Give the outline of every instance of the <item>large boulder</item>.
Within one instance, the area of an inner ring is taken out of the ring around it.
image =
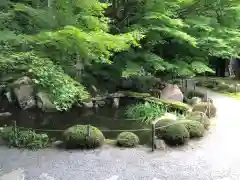
[[[184,95],[183,94],[180,89],[177,85],[167,84],[165,88],[162,91],[161,95],[161,99],[167,100],[178,101],[183,102]]]
[[[43,111],[48,112],[56,111],[56,107],[49,97],[49,95],[47,93],[43,92],[39,92],[36,94],[37,106],[37,107]]]
[[[36,105],[35,97],[34,92],[34,84],[32,80],[28,77],[24,76],[26,77],[19,78],[18,80],[14,81],[12,85],[13,91],[14,96],[15,96],[18,103],[21,109],[27,109],[35,107]]]

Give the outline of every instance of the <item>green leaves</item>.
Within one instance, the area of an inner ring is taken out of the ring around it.
[[[40,87],[46,90],[52,97],[52,99],[58,110],[66,110],[70,108],[75,102],[80,101],[81,101],[88,98],[89,96],[84,87],[76,81],[66,74],[64,72],[60,66],[54,65],[52,61],[46,58],[42,58],[34,57],[28,71],[36,80],[35,82],[40,85]]]
[[[129,105],[126,110],[125,114],[127,117],[142,121],[143,122],[150,124],[152,120],[153,120],[158,117],[162,116],[167,112],[167,108],[163,105],[151,103],[145,102],[147,103],[140,103],[132,105]]]

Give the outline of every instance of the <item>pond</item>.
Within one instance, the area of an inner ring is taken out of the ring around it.
[[[150,126],[140,122],[139,120],[134,120],[126,119],[124,113],[126,108],[126,104],[120,104],[120,108],[114,108],[110,106],[105,106],[97,109],[75,108],[68,112],[48,113],[44,113],[38,110],[32,110],[26,111],[20,110],[13,106],[9,104],[4,100],[2,98],[0,106],[0,112],[11,112],[12,116],[4,118],[0,118],[0,126],[11,125],[15,120],[18,126],[27,128],[40,129],[35,132],[44,132],[47,130],[64,130],[74,125],[79,124],[90,124],[102,130],[106,138],[111,139],[115,139],[121,131],[140,129],[150,129]],[[148,144],[151,142],[151,131],[138,131],[133,133],[135,133],[139,136],[141,145]],[[58,131],[49,131],[51,132],[46,132],[49,136],[61,140],[62,132]],[[112,130],[122,130],[120,131],[110,131]]]

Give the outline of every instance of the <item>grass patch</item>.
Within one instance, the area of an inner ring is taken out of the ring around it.
[[[152,122],[152,120],[153,120],[157,117],[164,115],[167,111],[166,107],[162,104],[158,104],[146,102],[144,103],[140,103],[132,105],[129,105],[126,110],[125,115],[129,118],[131,118],[136,119],[148,124]]]
[[[198,82],[198,86],[200,86],[208,88],[216,92],[222,93],[223,94],[229,97],[233,98],[237,100],[240,100],[240,80],[236,80],[229,77],[224,78],[216,77],[207,77],[209,78],[203,77],[197,77],[196,79]]]
[[[227,96],[233,98],[237,100],[240,100],[240,92],[236,93],[220,92]]]

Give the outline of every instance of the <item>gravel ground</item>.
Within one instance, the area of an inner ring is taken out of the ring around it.
[[[240,106],[240,102],[213,92],[209,91],[208,95],[213,99],[218,109],[216,126],[211,129],[208,135],[200,140],[191,141],[187,146],[175,149],[170,149],[165,152],[158,150],[153,153],[148,148],[126,149],[120,149],[106,146],[100,149],[91,151],[67,151],[52,149],[41,150],[36,152],[26,151],[22,151],[15,149],[9,149],[5,147],[0,147],[0,167],[2,171],[2,177],[0,174],[0,180],[33,180],[240,180],[240,147],[237,142],[238,142],[240,135],[239,129],[240,125],[238,110]],[[206,89],[201,88],[200,91],[206,91]],[[23,177],[18,179],[20,173]]]

